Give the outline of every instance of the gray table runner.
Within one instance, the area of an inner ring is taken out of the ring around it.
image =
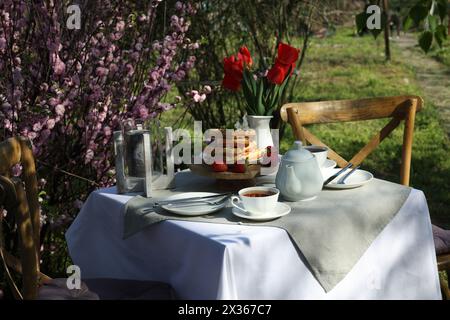
[[[153,202],[174,194],[193,191],[225,191],[226,187],[212,179],[196,176],[188,172],[179,172],[176,177],[176,189],[156,192],[155,198],[148,199],[140,196],[135,197],[126,202],[124,221],[124,238],[129,237],[147,226],[166,220],[179,220],[214,223],[231,224],[238,224],[257,226],[271,226],[286,229],[300,256],[327,293],[346,276],[374,240],[400,209],[412,190],[408,187],[376,179],[361,188],[342,190],[323,190],[315,200],[303,202],[287,202],[292,208],[291,214],[275,220],[264,222],[245,221],[233,215],[230,207],[225,208],[218,212],[204,216],[188,217],[175,215],[159,208],[152,211],[147,211]],[[264,177],[263,180],[257,180],[258,184],[266,183],[273,183],[273,177]]]

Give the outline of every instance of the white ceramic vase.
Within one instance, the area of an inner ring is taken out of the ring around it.
[[[257,145],[258,149],[263,149],[269,146],[274,146],[273,138],[272,138],[270,126],[270,121],[274,116],[264,116],[248,115],[247,117],[250,128],[254,129],[256,131],[257,141]]]

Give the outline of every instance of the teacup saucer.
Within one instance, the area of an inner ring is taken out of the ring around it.
[[[233,214],[239,217],[250,220],[259,221],[264,221],[273,220],[288,214],[291,212],[291,207],[288,205],[284,203],[280,202],[278,202],[273,212],[265,215],[255,216],[251,216],[243,209],[239,209],[235,207],[234,206],[232,210]]]

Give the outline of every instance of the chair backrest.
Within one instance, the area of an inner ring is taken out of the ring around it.
[[[393,97],[385,97],[355,100],[343,100],[296,103],[290,103],[283,105],[280,112],[282,120],[287,122],[292,126],[296,139],[316,145],[327,146],[329,149],[329,157],[337,162],[338,166],[343,167],[350,162],[355,166],[359,165],[404,119],[405,123],[402,152],[402,160],[400,176],[401,183],[405,185],[409,185],[410,175],[410,168],[415,114],[422,109],[423,101],[421,97],[417,96],[395,96]],[[372,138],[350,161],[347,161],[309,131],[304,125],[377,119],[390,118],[392,119],[377,133]]]
[[[18,234],[20,259],[16,258],[5,250],[2,228],[3,224],[3,214],[0,214],[0,254],[4,265],[6,276],[16,298],[33,299],[37,296],[37,290],[40,277],[39,267],[40,219],[40,212],[38,198],[38,190],[35,165],[29,140],[21,137],[15,137],[0,143],[0,206],[7,210],[8,214],[14,216]],[[22,294],[17,288],[12,278],[8,266],[16,271],[22,273]],[[22,165],[22,170],[21,179],[12,176],[11,168],[18,164]]]

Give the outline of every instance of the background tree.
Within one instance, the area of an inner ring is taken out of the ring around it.
[[[372,0],[366,2],[366,6],[363,12],[356,15],[355,20],[357,28],[357,32],[361,35],[367,31],[367,21],[370,15],[366,12],[366,8],[370,5],[376,5],[383,9],[381,19],[381,29],[377,29],[369,30],[376,39],[383,29],[385,41],[385,51],[386,59],[390,61],[390,47],[389,43],[390,21],[390,6],[396,8],[398,14],[403,18],[404,22],[403,26],[405,31],[414,28],[421,31],[418,40],[419,46],[427,53],[435,41],[441,48],[445,39],[447,39],[449,22],[448,20],[449,12],[447,0],[416,0],[415,2],[402,0],[391,0],[389,5],[389,0]]]

